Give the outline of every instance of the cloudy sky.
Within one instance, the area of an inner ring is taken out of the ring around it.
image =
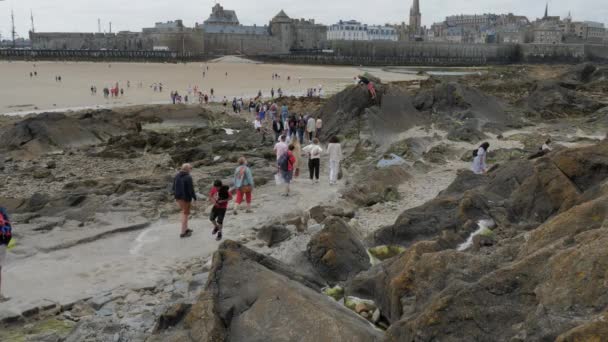
[[[139,31],[143,27],[150,27],[155,22],[182,19],[186,25],[193,26],[195,22],[202,22],[207,18],[215,1],[210,0],[15,0],[0,0],[0,33],[5,40],[10,34],[10,9],[14,9],[18,35],[26,36],[30,26],[30,9],[34,14],[36,30],[45,32],[68,31],[88,32],[97,31],[97,19],[100,18],[106,31],[108,22],[112,22],[113,31],[124,30]],[[242,24],[266,24],[280,9],[284,9],[289,16],[296,18],[303,17],[316,19],[319,23],[330,24],[342,19],[354,19],[370,24],[396,23],[408,20],[409,12],[412,0],[305,0],[301,1],[271,0],[224,0],[219,2],[227,9],[235,9]],[[467,13],[513,13],[525,15],[531,20],[543,15],[545,0],[420,0],[423,24],[428,25],[441,20],[447,15]],[[550,14],[564,16],[571,10],[575,20],[588,20],[608,23],[608,0],[549,0]]]

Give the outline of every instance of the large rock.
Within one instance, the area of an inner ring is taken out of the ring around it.
[[[266,243],[269,248],[277,244],[290,238],[292,234],[285,226],[281,225],[270,225],[261,228],[257,233],[257,237],[262,240]]]
[[[320,293],[320,286],[295,273],[278,261],[258,254],[232,241],[225,241],[214,255],[213,264],[206,290],[195,304],[181,326],[170,332],[163,332],[163,340],[175,340],[177,336],[183,341],[333,341],[355,342],[382,341],[383,333],[373,327],[367,322],[332,299]]]
[[[408,247],[404,252],[357,275],[346,284],[345,295],[373,300],[391,325],[387,331],[387,341],[511,341],[515,340],[552,341],[602,340],[606,332],[605,311],[608,304],[605,280],[608,267],[608,250],[604,247],[608,242],[608,176],[605,172],[606,141],[594,146],[567,150],[551,154],[533,162],[525,160],[508,163],[487,176],[481,177],[465,172],[460,173],[456,181],[437,198],[421,207],[406,211],[397,224],[376,234],[376,239],[395,239]],[[469,223],[481,215],[488,215],[498,224],[492,231],[492,241],[483,247],[457,251],[450,241],[457,237],[466,238],[474,229]]]
[[[572,116],[577,116],[590,114],[604,106],[602,104],[579,93],[571,89],[566,88],[561,84],[555,81],[541,81],[536,84],[530,95],[525,101],[525,105],[532,111],[539,114],[543,118],[554,118]]]
[[[568,210],[580,202],[584,197],[585,192],[597,186],[608,177],[608,141],[593,146],[566,150],[548,155],[533,161],[521,160],[510,162],[485,176],[474,175],[468,171],[460,173],[454,182],[436,198],[418,207],[407,210],[400,215],[393,225],[379,229],[370,238],[373,245],[389,245],[394,244],[407,246],[416,241],[435,237],[446,231],[454,232],[464,237],[471,233],[469,222],[475,222],[481,219],[491,218],[500,225],[532,225],[537,226],[553,216]]]
[[[345,191],[344,197],[358,205],[363,206],[371,206],[377,203],[396,200],[399,195],[398,186],[404,181],[411,177],[404,168],[400,166],[392,166],[379,169],[374,169],[363,175],[359,176],[359,179],[355,179],[354,184]]]
[[[308,259],[322,277],[332,284],[347,280],[358,273],[371,267],[368,254],[354,229],[353,229],[341,219],[334,217],[330,217],[324,222],[325,228],[311,238],[307,248]]]

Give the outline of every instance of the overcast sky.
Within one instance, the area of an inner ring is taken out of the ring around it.
[[[36,30],[42,32],[74,31],[81,32],[97,32],[97,19],[101,18],[103,30],[107,30],[108,22],[112,22],[113,31],[123,30],[140,31],[142,27],[151,27],[155,22],[182,19],[187,26],[193,26],[195,22],[203,22],[209,15],[214,1],[208,0],[13,0],[0,0],[0,33],[5,40],[10,34],[10,9],[14,8],[17,31],[19,35],[26,36],[30,28],[30,10],[33,10]],[[271,0],[225,0],[219,2],[227,9],[236,10],[240,22],[246,25],[253,24],[264,25],[282,8],[293,18],[314,18],[318,23],[331,24],[341,19],[354,19],[370,24],[396,23],[408,20],[412,0],[307,0],[300,1]],[[434,22],[441,21],[447,15],[459,14],[502,13],[513,13],[527,16],[532,20],[543,15],[545,0],[420,0],[423,24],[428,26]],[[564,16],[571,10],[575,20],[588,20],[608,23],[608,0],[549,0],[549,14]]]

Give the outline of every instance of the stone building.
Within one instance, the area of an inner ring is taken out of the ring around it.
[[[210,17],[203,23],[202,28],[205,34],[205,41],[206,53],[211,54],[262,54],[287,53],[292,50],[301,50],[318,49],[326,38],[327,26],[316,24],[314,20],[292,19],[282,10],[270,21],[269,25],[261,26],[247,26],[241,25],[234,10],[225,10],[221,5],[217,4],[213,8]]]
[[[32,49],[73,50],[167,50],[185,54],[201,55],[248,54],[252,55],[288,53],[292,50],[308,50],[319,49],[326,39],[327,26],[316,24],[314,20],[292,19],[282,10],[264,26],[241,26],[235,11],[225,9],[217,3],[213,8],[208,19],[192,28],[186,27],[180,19],[164,23],[156,23],[154,27],[142,29],[142,32],[94,33],[47,33],[31,32]]]
[[[534,43],[541,44],[558,44],[562,43],[563,39],[563,32],[560,28],[558,24],[549,21],[538,24],[534,29]]]
[[[327,33],[327,40],[360,40],[365,41],[376,40],[399,41],[399,34],[396,28],[390,25],[378,26],[363,24],[355,20],[343,21],[342,20],[337,23],[329,26]]]

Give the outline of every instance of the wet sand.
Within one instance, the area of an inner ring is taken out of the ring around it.
[[[255,96],[260,89],[265,97],[270,97],[270,90],[281,88],[286,95],[303,95],[307,89],[322,86],[324,95],[333,93],[352,83],[355,76],[366,71],[371,72],[386,81],[395,81],[419,79],[424,77],[405,74],[386,72],[376,68],[335,67],[296,65],[262,64],[251,63],[237,58],[227,57],[222,59],[206,63],[171,64],[151,63],[50,62],[0,62],[0,114],[15,114],[39,111],[101,106],[103,107],[150,104],[170,103],[170,91],[177,91],[182,95],[186,94],[189,87],[198,86],[204,93],[214,88],[216,101],[221,101],[225,95],[229,100],[236,96],[246,99]],[[117,83],[126,91],[123,97],[105,99],[102,91],[104,87],[113,87]],[[150,86],[155,83],[163,83],[163,92],[154,92]],[[97,95],[91,95],[90,86],[97,86]],[[279,73],[281,80],[272,80],[272,73]],[[30,72],[38,72],[38,77],[30,77]],[[55,82],[56,76],[62,76],[62,82]],[[131,87],[126,87],[129,80]],[[289,75],[292,81],[286,80]]]

